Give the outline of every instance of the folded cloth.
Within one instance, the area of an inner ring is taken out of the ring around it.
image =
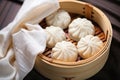
[[[41,53],[45,50],[46,44],[46,35],[44,31],[39,24],[39,22],[47,16],[54,12],[55,11],[59,8],[58,0],[25,0],[21,8],[15,18],[10,24],[0,31],[0,80],[23,80],[24,77],[30,72],[34,65],[35,60],[37,55]]]

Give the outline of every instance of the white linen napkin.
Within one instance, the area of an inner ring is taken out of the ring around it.
[[[37,55],[43,52],[46,46],[46,35],[44,31],[41,27],[42,26],[38,25],[41,20],[55,11],[59,8],[59,5],[58,0],[25,0],[21,8],[15,18],[10,24],[0,31],[0,80],[23,80],[24,77],[30,72],[34,65],[35,60]]]

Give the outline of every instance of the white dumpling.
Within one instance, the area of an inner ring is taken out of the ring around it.
[[[51,54],[51,58],[63,61],[73,62],[76,61],[78,54],[78,52],[76,46],[70,42],[64,41],[60,42],[58,42],[52,50]]]
[[[51,27],[46,27],[45,31],[47,34],[47,47],[51,48],[55,46],[54,45],[58,42],[65,40],[66,40],[66,37],[64,31],[59,27],[49,26]]]
[[[74,19],[69,26],[69,30],[68,31],[70,36],[73,40],[78,41],[81,39],[79,38],[85,37],[87,35],[94,35],[95,30],[94,32],[94,26],[91,21],[90,21],[85,18],[76,18],[78,19]]]
[[[82,38],[81,38],[77,45],[78,51],[80,56],[85,59],[90,57],[97,53],[102,47],[103,46],[103,42],[99,39],[99,37],[91,35],[88,35],[86,36]]]
[[[52,14],[46,18],[46,21],[48,25],[51,25],[61,27],[63,29],[67,28],[71,20],[71,18],[69,14],[69,13],[64,10],[58,10],[58,11]]]

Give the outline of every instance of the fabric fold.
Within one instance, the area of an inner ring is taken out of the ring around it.
[[[12,48],[10,48],[9,51],[8,51],[6,56],[2,59],[0,59],[0,80],[14,80],[15,75],[16,77],[16,71],[17,73],[16,68],[16,67],[12,65],[14,64],[13,60],[14,56],[14,52]]]
[[[35,25],[27,24],[27,29],[29,30],[23,29],[22,29],[16,33],[12,35],[13,39],[13,46],[16,58],[16,64],[18,71],[17,76],[20,80],[20,78],[23,79],[28,72],[33,68],[35,62],[36,56],[40,53],[41,53],[45,50],[46,44],[46,35],[44,31],[39,25]],[[24,77],[19,77],[22,76]]]
[[[0,80],[23,80],[24,77],[30,72],[34,65],[35,60],[37,55],[42,53],[44,50],[46,46],[46,35],[44,31],[40,25],[39,24],[41,20],[55,11],[59,8],[59,5],[58,0],[25,0],[21,8],[12,22],[5,27],[5,28],[0,31]],[[10,55],[12,56],[9,56]]]

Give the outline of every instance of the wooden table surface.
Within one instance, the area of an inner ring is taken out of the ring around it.
[[[119,60],[120,56],[120,45],[119,47],[120,43],[120,5],[119,7],[120,0],[81,0],[84,1],[88,2],[98,7],[102,10],[103,10],[106,15],[107,15],[110,20],[112,24],[114,33],[113,34],[113,39],[109,58],[103,69],[94,76],[87,80],[114,80],[112,79],[116,80],[120,80],[120,58]],[[22,4],[22,3],[16,1],[18,0],[0,0],[0,29],[1,29],[8,25],[14,18],[20,8]],[[34,68],[33,69],[24,79],[25,80],[48,80],[48,79],[39,74]]]

